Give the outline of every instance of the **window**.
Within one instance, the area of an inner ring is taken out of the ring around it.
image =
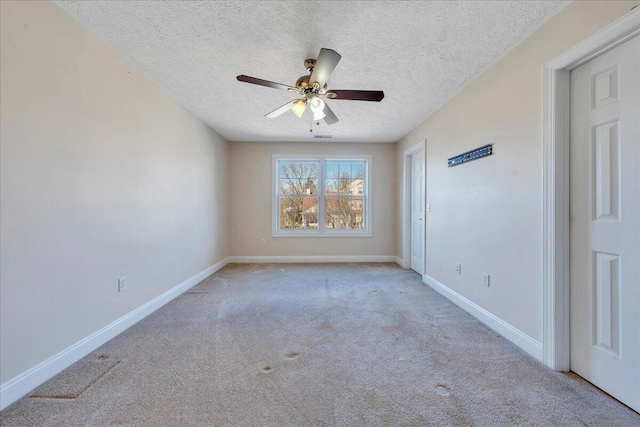
[[[285,156],[273,155],[274,183],[274,203],[273,236],[315,236],[319,237],[336,236],[370,236],[370,183],[369,167],[372,156],[360,156],[356,157],[346,156],[333,157],[319,156]]]

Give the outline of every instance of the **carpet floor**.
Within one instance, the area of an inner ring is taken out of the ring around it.
[[[573,374],[558,373],[548,369],[421,282],[419,275],[392,264],[261,264],[228,265],[0,413],[2,426],[97,426],[118,425],[143,426],[636,426],[640,426],[640,415]]]

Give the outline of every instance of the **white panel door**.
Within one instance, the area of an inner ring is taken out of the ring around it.
[[[411,156],[411,268],[423,276],[424,272],[424,248],[425,244],[424,211],[425,204],[424,171],[424,165],[425,161],[424,154],[424,150],[420,150]]]
[[[634,409],[640,412],[640,35],[618,47],[571,71],[570,206],[570,251],[571,369],[578,374]]]

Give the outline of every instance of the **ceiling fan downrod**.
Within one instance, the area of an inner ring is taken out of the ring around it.
[[[304,66],[310,74],[312,74],[315,67],[316,61],[316,59],[306,59],[304,62]]]

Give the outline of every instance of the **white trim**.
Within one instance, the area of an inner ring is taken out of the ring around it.
[[[78,342],[21,374],[9,380],[0,386],[0,411],[43,383],[135,324],[228,264],[230,258],[226,258],[209,267],[108,325]]]
[[[304,231],[284,231],[280,230],[276,234],[272,234],[271,238],[288,238],[292,237],[297,238],[297,237],[330,238],[369,238],[373,237],[372,232],[345,230],[331,230],[333,231],[325,230],[324,232]]]
[[[314,263],[351,263],[368,262],[391,263],[396,262],[396,257],[392,255],[365,255],[363,256],[232,256],[228,258],[228,263]]]
[[[372,167],[373,155],[296,155],[272,154],[272,238],[293,237],[372,237],[372,174]],[[294,161],[298,160],[318,161],[320,166],[318,177],[318,192],[316,196],[318,200],[318,210],[317,214],[318,230],[279,230],[279,208],[278,161]],[[342,160],[358,160],[366,162],[365,173],[365,184],[364,195],[336,195],[336,197],[344,197],[361,196],[364,200],[364,230],[334,230],[326,228],[326,188],[325,165],[327,161],[340,161]]]
[[[406,269],[407,268],[405,263],[403,259],[399,257],[395,257],[395,263],[399,265],[401,267]]]
[[[403,219],[402,232],[402,252],[401,256],[403,260],[403,268],[410,268],[411,264],[411,196],[410,192],[411,184],[411,156],[421,150],[424,150],[424,159],[425,163],[424,172],[425,176],[424,178],[426,183],[426,138],[423,141],[409,148],[403,152],[403,175],[402,198],[401,206],[402,208],[401,218]],[[426,234],[427,212],[425,211],[424,222],[425,226],[424,228]],[[425,266],[423,266],[423,271],[426,271],[426,252],[425,254]],[[426,240],[424,246],[426,250]],[[424,235],[423,239],[427,237]],[[425,186],[426,193],[426,184]],[[426,204],[426,195],[425,202]]]
[[[543,68],[543,255],[542,287],[543,291],[543,362],[552,369],[563,371],[570,371],[569,286],[569,131],[570,71],[599,55],[616,47],[640,33],[640,8],[631,11],[549,62]]]
[[[461,308],[504,337],[515,344],[536,359],[542,362],[542,344],[513,326],[484,309],[461,295],[450,289],[435,279],[425,274],[422,279],[426,284]]]

